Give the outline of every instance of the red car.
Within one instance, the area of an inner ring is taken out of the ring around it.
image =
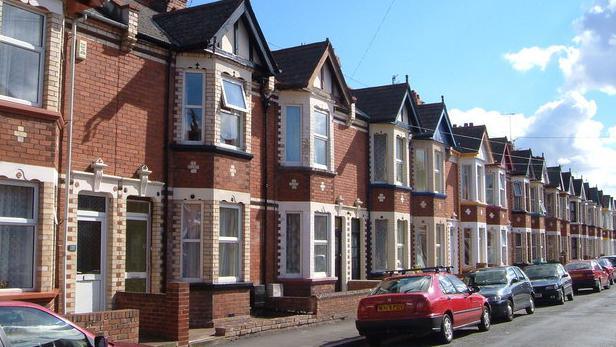
[[[121,347],[142,346],[137,344],[125,343],[111,343],[104,337],[95,335],[67,320],[53,312],[41,306],[26,302],[12,301],[0,302],[0,346],[45,346],[104,347],[110,346]]]
[[[601,267],[596,260],[584,260],[580,261],[576,261],[568,263],[565,268],[570,275],[573,281],[573,287],[576,292],[580,289],[585,288],[589,288],[594,289],[595,292],[599,292],[603,289],[609,289],[611,285],[610,284],[609,275],[607,271]]]
[[[612,263],[608,258],[602,257],[597,260],[601,267],[608,272],[610,284],[614,284],[616,279],[616,269]]]
[[[418,273],[408,273],[413,270],[402,270],[395,272],[388,272],[389,277],[385,278],[372,292],[368,297],[362,299],[359,304],[356,323],[356,327],[360,335],[365,336],[370,344],[377,344],[386,334],[404,334],[423,335],[434,332],[441,343],[449,343],[453,338],[453,331],[459,328],[476,325],[482,332],[490,329],[490,308],[486,298],[470,289],[457,277],[449,273],[447,268],[427,268]]]

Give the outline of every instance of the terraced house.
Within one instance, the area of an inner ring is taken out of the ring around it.
[[[138,308],[143,332],[165,334],[185,343],[188,328],[212,327],[223,318],[248,315],[265,306],[295,312],[326,306],[331,312],[354,307],[354,289],[370,287],[386,270],[445,265],[463,273],[479,267],[546,260],[570,261],[615,252],[616,206],[612,197],[560,167],[546,167],[549,158],[534,156],[531,149],[517,150],[507,138],[490,138],[485,125],[452,126],[445,101],[425,103],[407,82],[352,90],[345,80],[340,61],[330,40],[270,51],[249,0],[223,0],[187,8],[183,0],[116,0],[110,1],[0,0],[0,298],[36,301],[66,315]],[[160,331],[160,315],[174,316],[165,318],[174,332]]]

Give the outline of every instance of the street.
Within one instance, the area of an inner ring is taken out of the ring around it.
[[[611,326],[616,316],[616,288],[598,293],[583,291],[572,301],[560,306],[539,305],[534,315],[528,315],[523,311],[517,313],[513,322],[494,322],[490,331],[481,334],[475,327],[456,331],[452,346],[612,346],[616,346],[616,330]],[[349,320],[303,328],[291,329],[282,332],[265,334],[242,339],[229,343],[230,346],[291,346],[295,347],[312,346],[367,346],[366,341],[356,332],[353,320]],[[400,337],[383,341],[383,346],[432,346],[437,345],[428,337],[420,338]]]

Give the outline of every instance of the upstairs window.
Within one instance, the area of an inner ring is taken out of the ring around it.
[[[494,174],[490,173],[491,174],[486,174],[486,200],[487,204],[491,205],[495,205],[494,198],[495,187],[493,186],[495,185]]]
[[[538,191],[536,187],[531,187],[530,194],[530,200],[531,208],[531,212],[539,212],[538,199]]]
[[[2,6],[2,14],[0,32],[0,98],[21,102],[27,104],[41,106],[41,94],[43,79],[43,64],[45,51],[44,42],[44,31],[45,23],[44,16],[4,2]]]
[[[434,191],[437,193],[444,193],[443,184],[443,157],[442,152],[438,151],[434,151]]]
[[[471,166],[469,165],[464,165],[462,166],[461,175],[461,181],[462,199],[466,200],[470,200],[471,196]]]
[[[205,81],[204,74],[200,72],[186,72],[184,76],[184,106],[183,129],[183,140],[189,142],[202,142],[203,140],[204,109],[205,99]]]
[[[314,122],[314,161],[316,165],[321,166],[327,168],[329,160],[329,143],[330,139],[329,134],[329,116],[325,113],[319,111],[315,111],[313,116]]]
[[[514,182],[513,184],[514,200],[514,209],[517,210],[524,210],[524,200],[522,184],[521,182]]]
[[[406,184],[406,179],[405,160],[406,156],[405,145],[405,139],[401,137],[396,137],[396,156],[395,160],[396,168],[396,182],[402,184]]]
[[[387,167],[386,163],[387,153],[387,134],[374,134],[374,146],[373,150],[374,172],[374,181],[383,182],[387,181]]]
[[[505,207],[507,206],[506,187],[506,177],[504,173],[499,173],[499,181],[500,201],[500,205],[501,207]]]
[[[477,201],[483,202],[485,201],[485,197],[484,174],[483,167],[479,165],[477,165],[477,187],[476,185],[477,193]]]
[[[301,160],[301,106],[286,106],[285,129],[285,161],[291,163],[299,163]]]
[[[220,113],[221,123],[221,136],[220,140],[222,144],[235,147],[241,147],[242,143],[242,116],[237,112],[231,112],[223,111]]]
[[[414,165],[415,171],[414,169],[415,179],[415,191],[427,191],[427,177],[426,162],[427,164],[426,151],[423,149],[416,149],[414,159]]]
[[[222,80],[223,86],[222,90],[223,92],[223,102],[225,107],[228,108],[243,112],[247,112],[247,105],[245,97],[243,85],[241,83],[235,82],[225,79]]]

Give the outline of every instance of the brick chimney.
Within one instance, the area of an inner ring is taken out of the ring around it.
[[[421,99],[419,94],[414,90],[411,90],[411,97],[413,101],[414,101],[416,105],[420,105],[424,103]]]
[[[187,0],[137,0],[137,2],[158,12],[169,12],[175,10],[186,8]]]

